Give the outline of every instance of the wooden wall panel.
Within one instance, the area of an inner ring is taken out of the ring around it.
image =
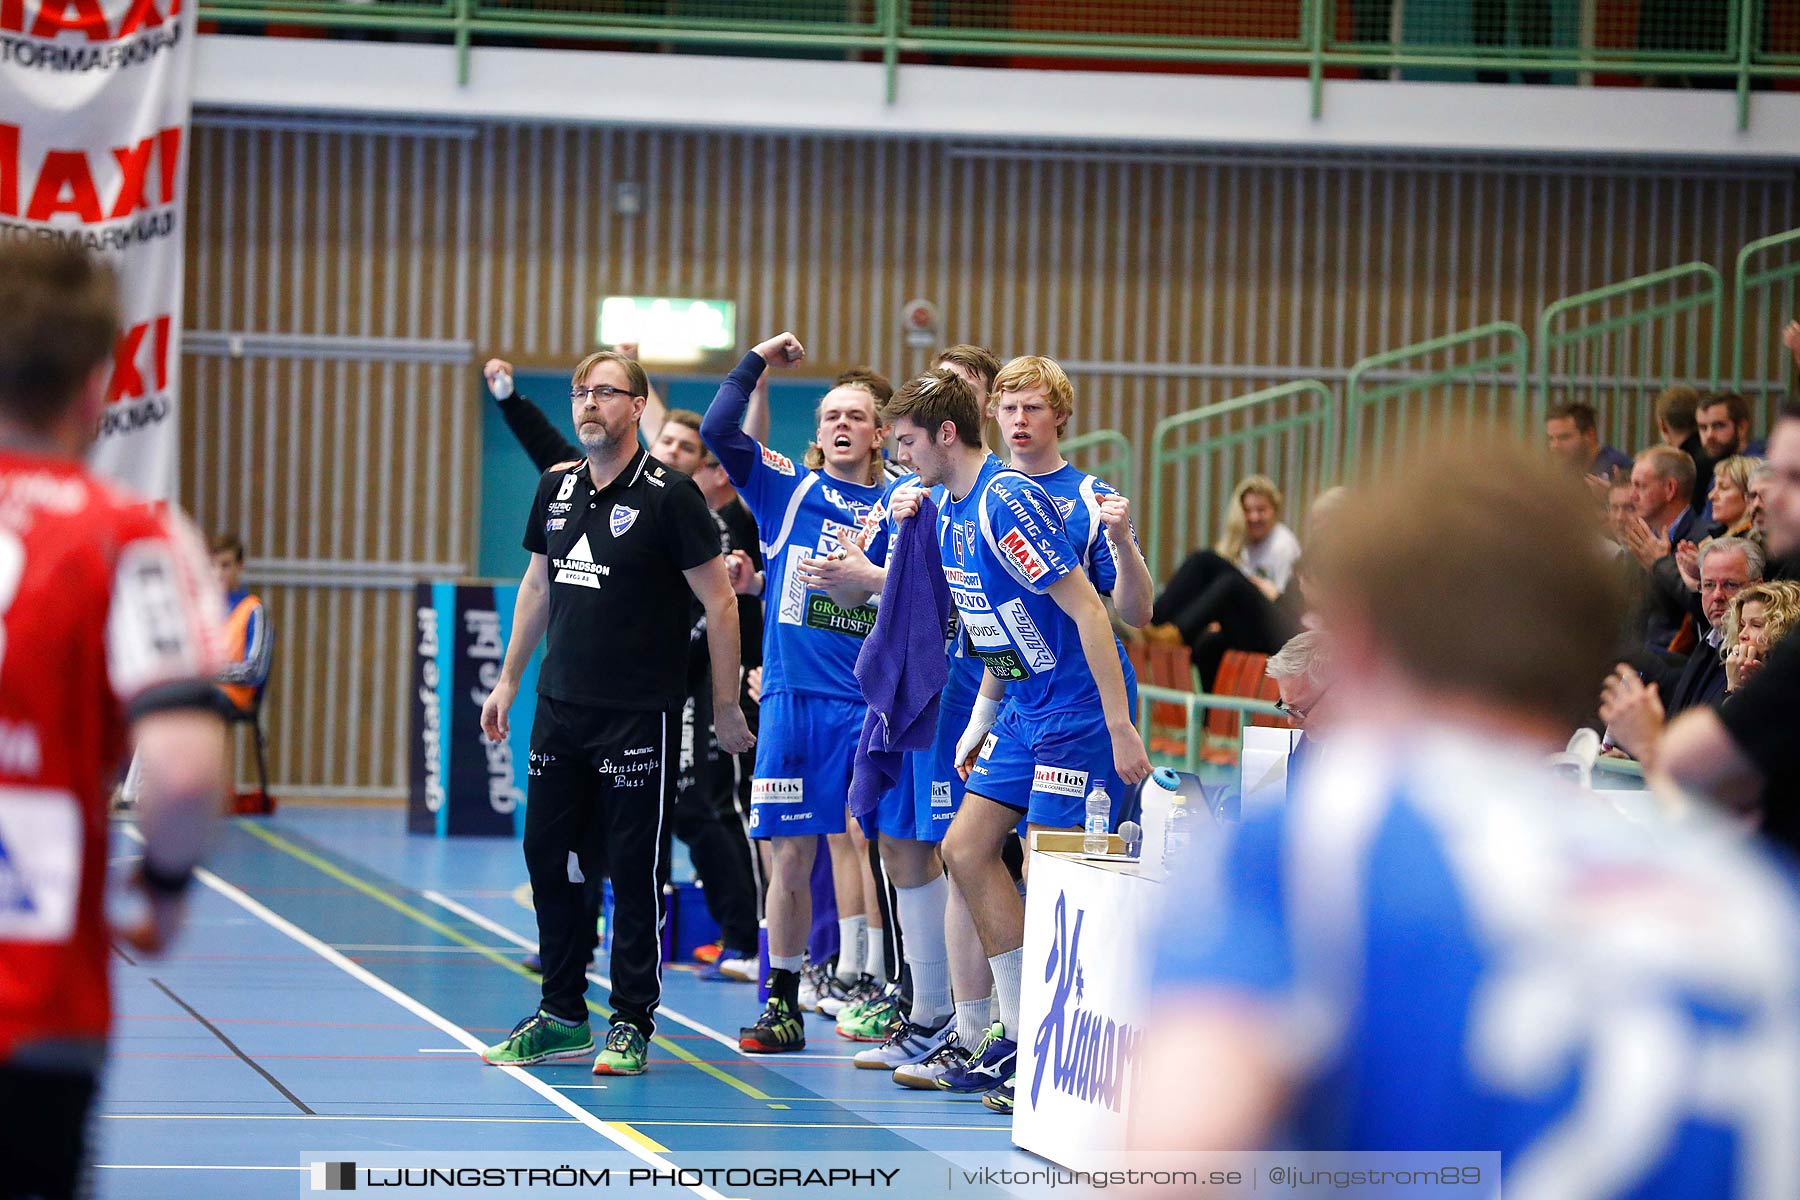
[[[596,297],[609,292],[718,296],[738,303],[741,343],[790,327],[809,343],[818,373],[867,362],[899,377],[923,367],[926,352],[904,346],[899,311],[916,296],[941,307],[942,337],[1066,360],[1079,387],[1075,429],[1120,428],[1143,451],[1159,417],[1308,375],[1336,382],[1359,356],[1500,318],[1526,325],[1555,297],[1693,258],[1728,268],[1741,243],[1794,223],[1794,171],[1775,167],[1469,160],[1400,155],[1306,159],[1233,152],[1219,154],[537,125],[436,125],[363,131],[341,121],[262,126],[244,117],[203,116],[194,139],[187,311],[189,341],[182,498],[206,528],[244,531],[281,627],[277,775],[283,786],[390,793],[402,785],[406,599],[398,584],[421,564],[467,568],[478,521],[476,366],[492,352],[532,366],[568,366],[591,346]],[[1186,504],[1229,490],[1231,474],[1257,464],[1248,453],[1177,480]],[[629,216],[614,205],[619,184],[636,185],[643,207]]]

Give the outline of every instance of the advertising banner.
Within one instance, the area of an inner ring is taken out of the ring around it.
[[[196,4],[175,0],[10,0],[0,4],[0,237],[10,240],[52,238],[86,247],[105,257],[119,274],[123,314],[103,421],[92,459],[95,468],[141,495],[166,500],[176,491],[178,438],[176,412],[182,307],[187,144],[195,61]]]

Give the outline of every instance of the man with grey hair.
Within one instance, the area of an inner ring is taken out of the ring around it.
[[[1638,453],[1630,475],[1635,516],[1621,522],[1621,542],[1648,575],[1638,587],[1644,597],[1643,634],[1646,647],[1654,652],[1666,651],[1687,616],[1686,595],[1681,589],[1659,587],[1654,579],[1660,559],[1671,558],[1663,567],[1667,572],[1677,546],[1684,540],[1694,540],[1698,516],[1688,505],[1695,483],[1694,461],[1687,455],[1668,446],[1653,446]]]
[[[1290,753],[1287,765],[1287,784],[1290,796],[1317,751],[1316,735],[1329,721],[1329,712],[1321,721],[1321,710],[1332,682],[1332,655],[1328,636],[1320,630],[1305,630],[1287,641],[1267,663],[1266,674],[1276,682],[1280,695],[1277,707],[1303,730]]]
[[[1621,663],[1603,685],[1600,714],[1614,743],[1640,760],[1660,733],[1666,720],[1688,709],[1716,704],[1724,695],[1727,684],[1722,655],[1722,627],[1732,599],[1744,587],[1763,578],[1765,556],[1761,546],[1745,538],[1715,538],[1700,549],[1701,608],[1709,628],[1673,684],[1666,705],[1658,698],[1656,683],[1646,684],[1631,667]]]

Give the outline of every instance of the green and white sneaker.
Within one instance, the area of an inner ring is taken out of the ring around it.
[[[540,1011],[518,1023],[505,1040],[486,1049],[482,1054],[483,1061],[491,1065],[526,1066],[554,1059],[584,1058],[595,1049],[588,1023],[569,1025],[553,1019]]]
[[[821,1014],[836,1019],[848,1008],[860,1004],[865,1004],[878,999],[883,995],[885,988],[867,973],[862,973],[850,985],[845,985],[833,975],[830,981],[836,987],[822,993],[816,1010]]]
[[[602,1050],[595,1060],[592,1072],[597,1075],[631,1076],[643,1074],[646,1069],[647,1041],[643,1033],[630,1023],[620,1022],[611,1026]]]
[[[847,1007],[839,1013],[836,1023],[836,1031],[840,1037],[859,1042],[882,1042],[903,1019],[897,996],[884,994],[870,1001]]]

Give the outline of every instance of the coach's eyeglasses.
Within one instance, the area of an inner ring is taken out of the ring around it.
[[[1277,699],[1274,703],[1274,707],[1284,716],[1296,722],[1303,723],[1310,712],[1315,710],[1317,705],[1329,689],[1328,685],[1315,696],[1311,705],[1304,707],[1291,706],[1285,700]]]
[[[618,396],[636,398],[628,389],[621,389],[608,385],[598,385],[590,388],[576,386],[571,389],[571,401],[580,402],[592,397],[596,402],[604,403]]]

